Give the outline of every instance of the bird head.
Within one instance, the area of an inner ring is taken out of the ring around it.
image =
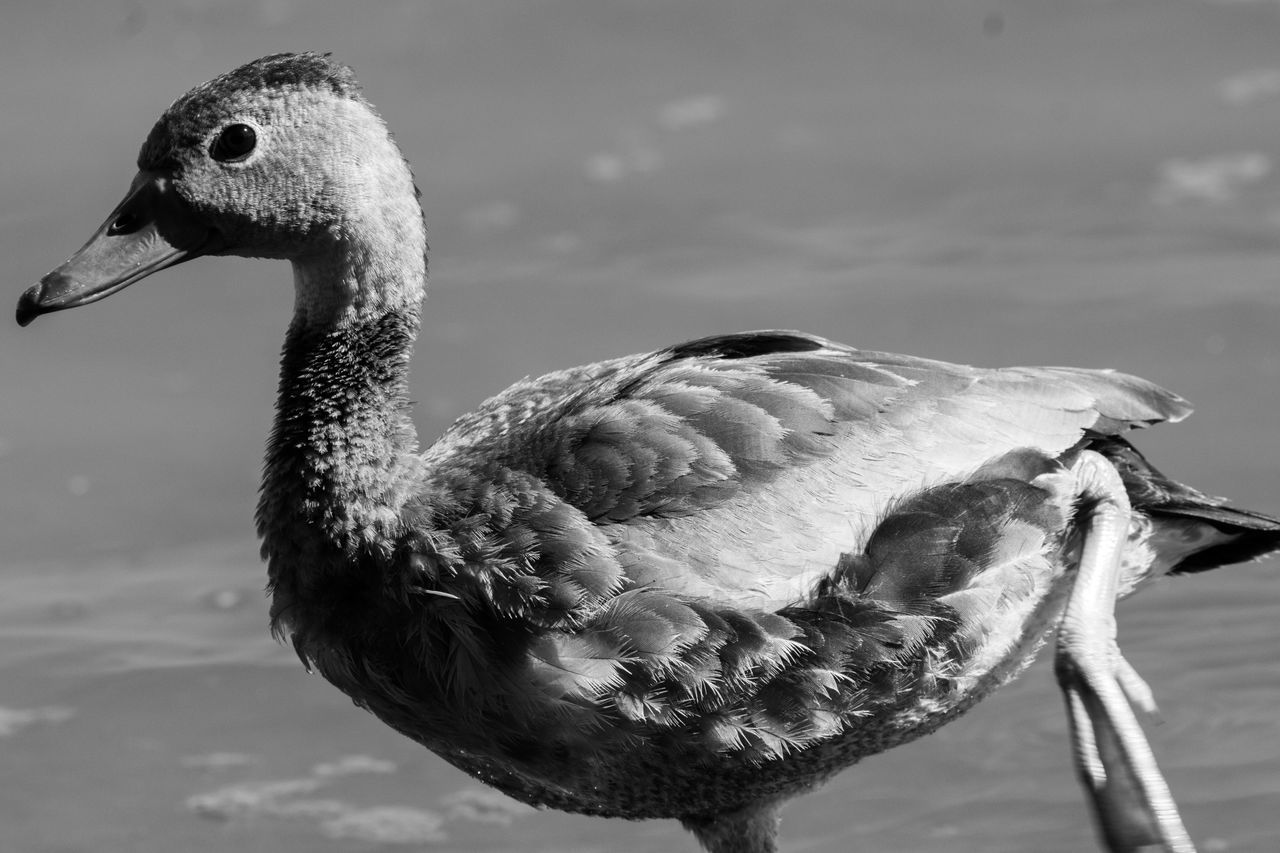
[[[269,55],[198,86],[172,104],[152,128],[139,152],[136,174],[125,197],[81,249],[22,295],[17,312],[18,323],[26,325],[39,315],[98,301],[153,273],[203,255],[232,255],[289,259],[301,270],[325,269],[330,275],[297,275],[300,299],[318,303],[350,302],[361,277],[342,273],[344,263],[379,263],[375,245],[420,246],[418,257],[425,251],[425,234],[410,170],[376,111],[363,97],[351,70],[318,53]],[[390,273],[369,280],[393,280]]]

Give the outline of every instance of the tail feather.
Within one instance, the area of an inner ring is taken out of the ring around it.
[[[1218,543],[1189,554],[1170,571],[1175,574],[1192,573],[1259,559],[1280,551],[1280,520],[1256,512],[1225,506],[1206,507],[1188,506],[1163,510],[1147,510],[1154,517],[1171,517],[1204,521],[1220,532],[1233,536],[1230,540]]]
[[[1120,473],[1134,507],[1155,519],[1173,522],[1205,524],[1222,535],[1203,537],[1207,547],[1191,550],[1171,569],[1171,573],[1193,573],[1231,564],[1255,560],[1280,551],[1280,520],[1262,513],[1233,507],[1220,498],[1211,497],[1167,477],[1152,465],[1128,442],[1115,436],[1097,440],[1093,448],[1111,461]]]

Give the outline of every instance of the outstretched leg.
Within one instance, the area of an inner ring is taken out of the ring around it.
[[[1194,853],[1194,848],[1132,708],[1136,706],[1148,712],[1155,711],[1151,691],[1121,655],[1117,644],[1114,611],[1119,575],[1130,522],[1130,504],[1117,471],[1102,455],[1084,450],[1075,466],[1083,539],[1079,569],[1058,634],[1054,671],[1066,700],[1077,771],[1093,805],[1094,813],[1106,846],[1113,853],[1134,853],[1145,847],[1161,848],[1169,853]]]

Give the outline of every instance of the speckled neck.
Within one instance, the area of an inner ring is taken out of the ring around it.
[[[409,361],[420,318],[416,309],[390,311],[364,321],[318,328],[295,318],[284,344],[275,424],[268,446],[257,518],[273,586],[292,580],[281,576],[286,567],[306,566],[319,574],[327,563],[350,565],[352,558],[388,556],[407,482],[415,471],[417,436],[407,410],[406,381]]]
[[[268,444],[257,521],[273,594],[272,619],[277,631],[291,630],[301,609],[332,597],[333,590],[377,581],[353,576],[376,571],[389,560],[398,532],[399,512],[418,474],[417,436],[408,411],[406,381],[412,348],[420,325],[421,287],[415,299],[349,305],[318,320],[315,312],[299,310],[292,321],[283,348],[275,425]]]

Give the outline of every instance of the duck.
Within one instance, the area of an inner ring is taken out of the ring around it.
[[[933,733],[1022,672],[1051,639],[1075,766],[1104,848],[1194,850],[1138,718],[1155,707],[1152,692],[1117,647],[1114,603],[1150,579],[1254,560],[1280,550],[1280,520],[1204,495],[1161,474],[1130,442],[1129,431],[1187,417],[1188,403],[1151,382],[1119,372],[1061,367],[980,368],[856,348],[797,331],[758,331],[715,336],[518,381],[420,448],[408,396],[409,357],[422,325],[427,271],[424,217],[410,167],[350,69],[320,52],[267,55],[195,87],[166,109],[144,140],[128,194],[81,249],[20,296],[16,321],[92,303],[162,270],[206,255],[287,259],[293,267],[294,307],[282,350],[277,403],[256,514],[274,634],[358,706],[478,780],[530,805],[610,818],[679,820],[708,853],[775,852],[783,804],[868,756]]]

